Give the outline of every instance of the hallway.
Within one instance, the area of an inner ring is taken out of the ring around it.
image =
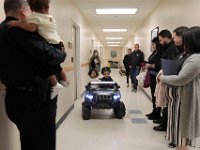
[[[120,85],[121,95],[126,107],[126,116],[120,120],[115,118],[112,110],[92,110],[92,118],[86,121],[82,120],[81,111],[81,106],[84,97],[80,98],[85,89],[85,85],[89,82],[88,72],[90,69],[91,59],[95,50],[97,50],[99,55],[99,66],[103,67],[107,66],[112,67],[123,67],[123,59],[130,47],[133,51],[135,44],[139,44],[139,49],[144,53],[145,61],[151,55],[151,41],[161,30],[168,29],[172,34],[177,27],[182,26],[190,27],[200,25],[200,21],[199,17],[200,11],[200,0],[106,0],[51,0],[49,8],[49,14],[55,19],[57,28],[56,30],[65,46],[67,57],[61,65],[71,84],[64,88],[58,95],[56,122],[58,126],[64,117],[66,118],[56,131],[58,136],[56,137],[57,145],[56,150],[171,150],[168,147],[169,142],[165,139],[166,132],[157,132],[153,130],[154,124],[146,118],[145,114],[149,113],[152,109],[152,104],[149,98],[150,89],[138,89],[138,93],[133,93],[131,87],[126,88],[126,76],[120,76],[117,69],[112,69],[111,77]],[[0,150],[20,150],[20,136],[17,127],[9,119],[5,109],[5,86],[0,82]],[[19,67],[14,67],[16,62],[12,61],[11,57],[6,57],[14,64],[10,67],[6,66],[11,71],[22,72],[25,68],[33,71],[32,67],[25,66],[29,61],[23,52],[23,57],[27,63],[20,64]],[[4,4],[4,0],[0,0],[0,19],[1,23],[5,19]],[[190,150],[200,150],[200,138],[197,144],[199,148],[190,148]],[[123,10],[135,10],[135,12],[124,13]],[[18,76],[12,75],[13,81],[18,80]],[[110,12],[102,13],[98,13],[99,10],[105,10]],[[20,59],[11,53],[13,58]],[[11,45],[16,44],[12,40]],[[144,90],[149,94],[145,95]],[[18,41],[26,40],[25,38]],[[23,75],[27,77],[27,73]]]
[[[57,150],[67,150],[65,149],[74,150],[168,150],[168,142],[165,138],[165,132],[157,132],[153,131],[154,124],[150,121],[146,119],[145,114],[151,111],[151,103],[147,97],[144,94],[140,88],[137,93],[131,92],[131,87],[128,88],[126,87],[125,76],[119,76],[118,69],[114,69],[111,74],[112,78],[121,85],[120,89],[122,97],[127,109],[125,118],[121,120],[117,119],[113,117],[112,110],[92,110],[92,119],[87,121],[82,120],[81,113],[81,104],[84,99],[80,99],[75,102],[75,107],[63,123],[57,130]],[[191,150],[197,149],[196,147]]]

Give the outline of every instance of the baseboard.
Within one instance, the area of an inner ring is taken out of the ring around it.
[[[56,124],[56,129],[60,128],[59,127],[70,113],[73,109],[74,107],[74,103],[65,113],[59,120]]]

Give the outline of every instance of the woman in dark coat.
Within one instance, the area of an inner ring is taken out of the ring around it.
[[[152,99],[153,107],[153,111],[150,113],[146,115],[150,120],[156,120],[160,119],[160,112],[161,108],[160,107],[156,108],[156,103],[155,105],[156,99],[156,98],[154,94],[155,93],[156,83],[156,77],[158,73],[161,68],[161,54],[162,56],[161,46],[160,46],[158,37],[155,37],[152,41],[152,48],[151,46],[152,53],[149,57],[148,59],[148,63],[146,64],[145,68],[149,69],[150,73],[151,84],[150,85]]]
[[[98,51],[96,50],[94,50],[92,57],[90,59],[90,63],[91,69],[94,69],[98,71],[99,73],[100,69],[100,63],[101,63]]]

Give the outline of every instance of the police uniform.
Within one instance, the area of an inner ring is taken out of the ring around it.
[[[137,51],[133,51],[131,55],[131,63],[130,63],[132,68],[131,69],[131,75],[133,83],[133,89],[137,90],[138,82],[138,80],[136,78],[137,74],[138,76],[141,68],[141,63],[144,62],[144,53],[142,51],[138,50]]]
[[[41,68],[43,68],[46,66],[57,65],[63,62],[67,54],[54,47],[49,45],[43,38],[36,33],[31,33],[16,27],[8,28],[7,23],[12,20],[17,20],[16,18],[10,17],[6,17],[6,19],[1,23],[0,28],[0,72],[0,78],[7,88],[6,91],[5,104],[6,112],[10,120],[15,123],[20,133],[20,138],[22,150],[55,150],[55,127],[56,105],[57,97],[53,100],[49,100],[50,90],[46,93],[47,97],[42,97],[38,93],[39,85],[35,83],[34,79],[41,72]]]

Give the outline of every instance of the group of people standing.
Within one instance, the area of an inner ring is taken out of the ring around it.
[[[6,17],[4,21],[0,24],[0,44],[1,48],[0,63],[0,78],[6,87],[6,93],[5,102],[6,112],[10,120],[15,123],[20,133],[21,149],[26,150],[55,150],[55,141],[56,137],[55,126],[57,94],[63,87],[68,85],[67,78],[59,64],[65,61],[66,55],[62,42],[57,34],[55,21],[49,14],[49,0],[27,0],[32,10],[32,19],[28,22],[23,22],[27,16],[27,4],[25,0],[4,0],[4,6]],[[173,35],[167,30],[162,30],[157,37],[152,40],[152,53],[149,57],[147,62],[145,68],[150,70],[151,82],[150,86],[152,95],[153,111],[147,115],[148,119],[160,124],[153,129],[157,131],[167,131],[166,138],[170,141],[170,145],[175,146],[177,150],[186,150],[193,144],[194,140],[200,136],[200,96],[198,92],[200,88],[200,27],[180,27],[174,30]],[[144,54],[139,48],[139,44],[135,44],[133,53],[130,48],[123,61],[127,72],[127,86],[129,86],[129,75],[130,73],[133,86],[133,92],[137,92],[137,88],[138,82],[136,78],[140,71],[144,58]],[[177,75],[164,75],[162,71],[161,62],[161,58],[177,61]],[[37,21],[43,19],[44,16],[50,25],[44,28],[54,29],[55,37],[59,38],[48,40],[49,34],[43,35],[40,25]],[[96,70],[100,70],[100,60],[97,51],[94,51],[91,61],[91,67]],[[110,68],[102,68],[103,80],[108,81],[112,81],[110,74]],[[89,76],[96,80],[99,71],[90,71]],[[48,83],[44,85],[39,81],[44,81],[48,80]],[[155,92],[158,84],[160,89]],[[40,1],[42,5],[38,5]],[[40,94],[43,93],[44,97]]]
[[[177,150],[188,150],[189,146],[193,146],[195,139],[200,136],[200,95],[197,93],[200,89],[200,68],[199,64],[200,60],[200,27],[196,26],[190,28],[183,26],[176,28],[173,32],[173,37],[169,30],[162,30],[152,41],[152,53],[149,57],[147,62],[144,68],[149,69],[151,81],[151,85],[150,85],[153,108],[152,112],[146,115],[149,120],[153,120],[153,122],[160,125],[154,127],[153,129],[157,131],[167,131],[166,137],[170,142],[168,147],[176,147]],[[162,58],[176,62],[177,70],[177,75],[164,75],[162,69],[161,60]],[[134,85],[134,69],[128,66],[134,65],[132,60],[135,53],[131,53],[131,50],[128,50],[128,54],[124,57],[124,63],[127,73],[127,82],[128,84],[129,71],[131,71],[132,79]]]
[[[127,87],[129,87],[129,77],[131,74],[131,81],[133,89],[132,90],[135,94],[137,91],[138,84],[138,80],[137,80],[136,76],[140,73],[141,67],[142,62],[144,62],[144,54],[139,48],[139,44],[135,44],[134,46],[134,50],[132,53],[132,49],[128,49],[128,54],[126,55],[125,56],[123,60],[123,64],[124,64],[126,70],[127,82]]]

